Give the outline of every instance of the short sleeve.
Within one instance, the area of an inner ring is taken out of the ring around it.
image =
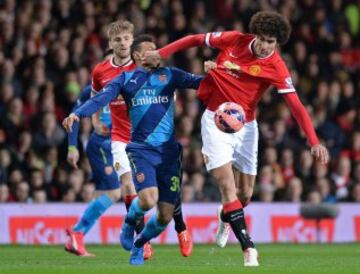
[[[271,84],[275,86],[279,94],[283,94],[287,93],[296,92],[291,76],[286,66],[282,60],[277,64],[276,69],[277,67],[277,72],[274,76],[271,82]]]

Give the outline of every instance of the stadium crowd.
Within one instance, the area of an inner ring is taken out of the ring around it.
[[[267,202],[278,201],[307,201],[315,203],[345,201],[360,202],[360,40],[360,3],[356,0],[287,0],[225,0],[199,1],[183,0],[141,0],[137,1],[115,0],[61,0],[57,1],[47,0],[1,0],[0,6],[0,202],[26,202],[41,203],[49,201],[73,202],[78,201],[90,202],[94,191],[89,164],[83,152],[78,170],[71,169],[66,162],[67,143],[65,131],[61,127],[61,121],[69,113],[81,90],[89,82],[91,69],[102,60],[104,51],[107,47],[106,26],[116,19],[127,19],[134,23],[137,33],[153,34],[159,47],[188,34],[232,29],[246,32],[251,15],[260,10],[276,10],[288,18],[293,28],[291,40],[280,50],[290,70],[298,93],[311,114],[314,125],[320,138],[330,151],[332,160],[328,166],[313,163],[304,135],[297,126],[283,100],[272,90],[268,91],[259,105],[258,116],[260,134],[259,163],[256,190],[254,200]],[[184,147],[182,198],[184,202],[218,201],[220,196],[216,186],[205,170],[201,152],[200,119],[204,106],[197,100],[195,91],[178,91],[176,113],[178,139]],[[192,49],[174,56],[165,62],[193,72],[203,74],[203,62],[215,57],[215,51],[205,47]],[[87,143],[92,128],[90,119],[82,119],[79,145],[83,150]]]

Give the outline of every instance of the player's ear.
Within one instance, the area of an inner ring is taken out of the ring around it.
[[[113,49],[112,45],[111,44],[111,37],[108,41],[108,47],[109,49]]]

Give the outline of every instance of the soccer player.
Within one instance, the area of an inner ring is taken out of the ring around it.
[[[90,229],[96,221],[113,203],[118,201],[121,196],[121,192],[119,180],[122,182],[125,195],[125,204],[128,210],[132,198],[136,197],[136,192],[132,182],[131,177],[129,162],[124,149],[129,139],[129,124],[126,107],[120,100],[114,104],[115,105],[110,107],[115,115],[111,115],[109,106],[104,107],[103,109],[92,117],[94,132],[91,137],[86,150],[93,173],[93,178],[96,185],[96,199],[90,203],[80,220],[72,229],[66,230],[69,238],[64,249],[80,256],[86,256],[89,254],[86,250],[83,241],[83,237]],[[116,21],[110,25],[108,30],[109,46],[113,54],[104,61],[96,66],[92,73],[92,80],[91,89],[92,93],[96,93],[104,85],[121,72],[134,69],[135,67],[130,57],[130,46],[133,40],[133,35],[134,27],[129,21]],[[75,129],[69,136],[68,161],[72,166],[76,168],[76,164],[79,158],[79,153],[76,146],[77,138],[78,125],[75,125]],[[151,246],[147,243],[146,247],[145,258],[147,259],[151,257],[153,253]],[[144,223],[142,219],[137,226],[137,232],[139,232],[144,228]],[[84,103],[89,92],[88,91],[81,96],[80,104]],[[111,127],[111,138],[110,140],[110,129]]]
[[[125,147],[130,138],[130,124],[127,112],[127,107],[122,99],[118,99],[102,110],[100,115],[93,115],[93,124],[97,135],[108,135],[111,126],[111,150],[113,158],[113,163],[118,176],[123,184],[123,190],[125,194],[125,203],[127,211],[133,199],[137,196],[131,178],[129,162],[125,151]],[[115,77],[125,71],[133,70],[135,66],[130,56],[130,46],[133,40],[134,25],[127,21],[117,21],[110,24],[108,30],[109,46],[113,51],[113,56],[109,58],[95,67],[92,73],[92,90],[95,94],[110,81]],[[176,210],[174,214],[175,228],[177,232],[181,254],[184,256],[190,256],[192,251],[192,240],[183,219],[181,207],[181,202],[180,198],[176,205]],[[106,141],[106,146],[102,148],[99,143],[93,147],[92,151],[94,165],[93,172],[99,171],[98,181],[103,178],[107,180],[112,177],[112,172],[110,167],[101,162],[101,159],[106,160],[106,163],[110,163],[110,156],[107,150],[110,141]],[[153,253],[150,243],[145,245],[144,259],[149,259]],[[112,200],[118,200],[120,195],[120,186],[116,189],[112,190],[109,194]],[[72,246],[83,246],[73,241],[77,239],[82,240],[83,235],[78,233],[79,236],[71,235],[72,242]],[[140,220],[136,228],[136,232],[140,233],[144,226],[143,220]],[[78,156],[78,152],[73,145],[70,153]],[[111,113],[111,122],[109,117]],[[76,161],[72,160],[76,165]]]
[[[132,72],[124,72],[108,84],[103,90],[64,120],[63,125],[69,132],[74,121],[79,121],[79,117],[89,116],[108,103],[117,98],[122,97],[128,106],[131,123],[131,142],[127,145],[126,149],[131,165],[134,183],[139,196],[132,203],[122,228],[121,238],[122,246],[127,250],[131,250],[130,264],[136,265],[143,264],[144,260],[143,256],[144,244],[164,231],[167,225],[172,218],[176,203],[180,197],[181,159],[181,145],[175,141],[174,126],[174,93],[176,88],[198,88],[202,78],[175,68],[141,67],[141,60],[145,51],[157,49],[151,37],[146,35],[141,35],[135,39],[131,47],[131,54],[138,68]],[[145,213],[158,204],[158,212],[152,216],[134,242],[134,231],[136,223],[144,217]]]
[[[258,266],[258,255],[253,243],[247,233],[243,208],[248,204],[252,195],[257,171],[258,128],[255,116],[256,107],[263,94],[270,85],[275,86],[279,94],[283,96],[293,115],[306,135],[311,147],[311,152],[315,159],[324,164],[328,162],[329,156],[326,148],[320,144],[309,116],[295,91],[290,74],[278,51],[276,46],[285,44],[289,37],[291,30],[289,23],[282,15],[274,12],[265,11],[256,13],[252,18],[250,24],[250,34],[244,34],[237,31],[216,32],[204,34],[190,35],[176,41],[159,50],[146,53],[143,59],[144,64],[150,64],[157,61],[160,57],[164,58],[180,50],[192,47],[205,45],[219,49],[219,53],[216,60],[217,68],[210,71],[202,82],[199,89],[199,97],[207,107],[201,121],[203,146],[202,150],[207,170],[213,175],[220,189],[222,200],[222,207],[219,211],[219,225],[216,238],[218,246],[225,247],[229,233],[229,224],[240,243],[244,252],[244,266]],[[214,112],[223,102],[236,102],[244,108],[246,115],[246,124],[239,132],[232,134],[222,133],[214,124]]]

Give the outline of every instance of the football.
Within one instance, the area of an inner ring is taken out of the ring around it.
[[[242,107],[239,105],[235,103],[231,102],[225,102],[219,106],[215,113],[215,123],[218,128],[222,131],[226,133],[233,133],[237,132],[244,126],[245,122],[245,113]]]

